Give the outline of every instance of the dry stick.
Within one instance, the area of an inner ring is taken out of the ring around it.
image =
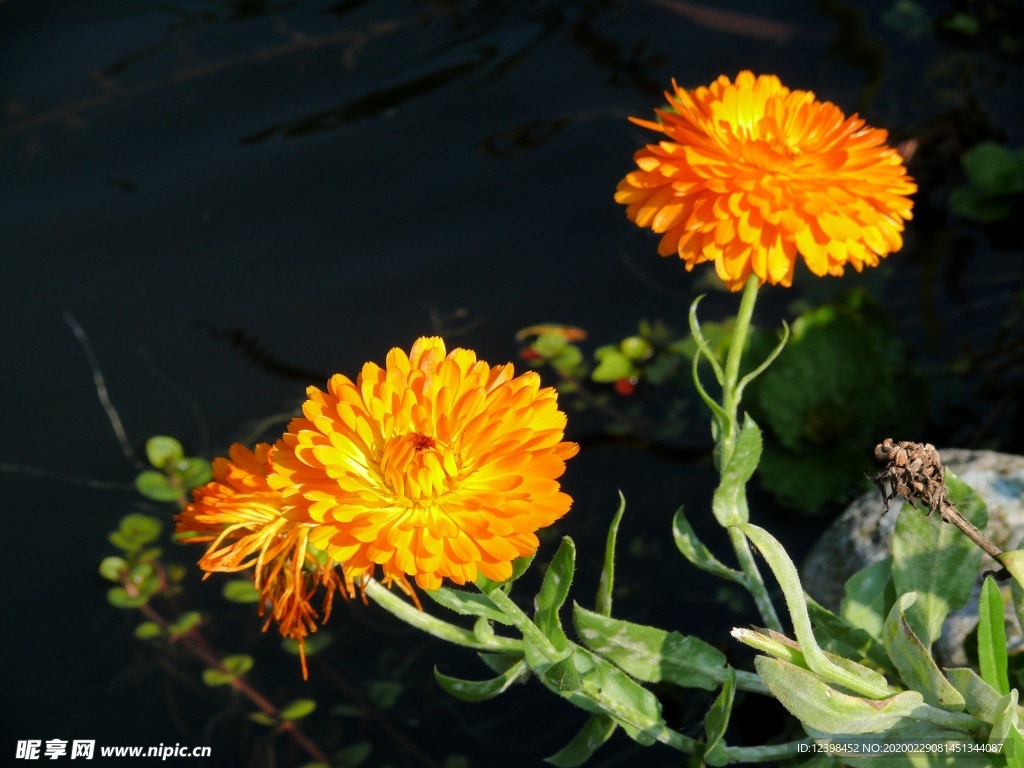
[[[96,77],[107,90],[96,96],[77,100],[65,107],[23,119],[0,132],[0,135],[20,133],[62,118],[70,122],[84,112],[92,110],[125,97],[131,97],[153,91],[166,86],[208,76],[239,66],[255,62],[263,63],[281,57],[344,43],[354,46],[362,45],[366,39],[390,33],[411,21],[385,21],[371,26],[368,31],[358,32],[347,30],[338,33],[315,37],[292,33],[290,42],[252,54],[229,58],[180,69],[169,78],[124,88],[113,86],[100,75]],[[346,54],[346,62],[351,64],[350,55]]]
[[[211,651],[204,637],[196,629],[190,629],[187,634],[180,636],[184,646],[207,666],[230,675],[215,654]],[[315,760],[328,766],[332,762],[307,735],[302,731],[295,721],[286,720],[279,723],[280,730],[287,731],[294,741],[306,751]],[[233,676],[229,684],[242,694],[269,716],[277,720],[279,711],[269,700],[238,676]],[[169,623],[148,603],[139,607],[140,612],[169,634]]]
[[[71,329],[83,350],[92,373],[94,385],[99,399],[126,458],[136,466],[142,466],[132,451],[131,445],[117,411],[110,398],[103,374],[94,351],[83,329],[70,312],[65,312],[64,317],[65,321]]]

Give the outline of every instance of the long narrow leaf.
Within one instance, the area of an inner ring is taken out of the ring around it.
[[[546,762],[559,768],[575,768],[582,765],[593,755],[595,751],[609,739],[617,727],[616,723],[609,716],[601,714],[594,714],[587,721],[582,728],[570,742],[555,754],[545,759]]]
[[[887,654],[899,671],[901,678],[908,687],[921,693],[927,703],[953,713],[963,711],[965,704],[964,699],[954,686],[944,677],[927,650],[913,631],[906,619],[906,613],[917,597],[913,592],[900,597],[891,610],[883,630],[883,641]]]
[[[810,669],[819,675],[850,690],[871,698],[885,698],[888,694],[888,688],[881,679],[873,685],[860,676],[854,675],[830,661],[819,647],[811,626],[802,586],[795,566],[779,542],[765,530],[750,524],[737,526],[751,541],[763,555],[781,587],[790,615],[797,641]]]
[[[977,632],[979,667],[982,679],[1002,695],[1009,693],[1007,642],[1002,596],[998,587],[990,576],[984,580],[979,603],[979,622]]]
[[[595,605],[596,612],[605,616],[610,616],[612,608],[614,583],[615,555],[618,529],[624,512],[626,503],[624,495],[619,491],[620,505],[611,523],[607,536],[605,549],[604,562],[599,582]]]
[[[698,538],[685,516],[683,507],[679,507],[673,519],[673,536],[677,547],[690,563],[699,568],[715,575],[741,584],[745,582],[745,577],[741,571],[727,567],[716,558]]]

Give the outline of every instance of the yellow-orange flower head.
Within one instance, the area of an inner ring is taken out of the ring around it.
[[[332,561],[307,546],[312,526],[297,523],[285,517],[281,493],[268,486],[271,446],[258,443],[254,452],[236,443],[230,450],[230,459],[219,457],[213,463],[213,481],[195,490],[192,501],[176,518],[176,534],[181,542],[210,544],[198,564],[208,574],[215,571],[235,572],[252,568],[255,586],[260,592],[260,616],[270,608],[264,631],[272,620],[276,621],[283,636],[295,639],[298,643],[304,678],[307,674],[303,639],[316,630],[318,613],[309,603],[319,586],[325,587],[322,609],[324,622],[329,617],[334,592],[339,591],[347,598],[353,591],[352,581],[344,580]]]
[[[384,368],[367,362],[355,382],[338,373],[329,380],[326,393],[310,386],[302,417],[294,420],[274,451],[270,484],[281,492],[292,519],[316,524],[309,540],[342,564],[347,576],[371,575],[379,564],[387,582],[413,576],[421,589],[437,589],[445,578],[459,584],[474,581],[480,573],[497,582],[511,577],[513,559],[534,553],[539,545],[535,532],[566,514],[572,502],[556,481],[579,446],[562,440],[566,421],[552,388],[542,388],[534,371],[513,378],[513,365],[489,366],[469,350],[457,349],[448,354],[440,337],[417,339],[408,355],[397,347],[388,354]]]
[[[709,86],[687,91],[673,82],[674,93],[665,93],[672,110],[656,110],[660,123],[631,118],[635,123],[663,133],[667,139],[639,150],[634,157],[638,167],[620,182],[614,199],[627,205],[627,216],[638,225],[662,234],[658,250],[661,255],[679,254],[688,270],[700,262],[713,261],[718,275],[732,291],[741,289],[752,273],[761,282],[790,286],[798,251],[814,275],[842,275],[846,263],[858,271],[901,247],[904,221],[911,218],[912,201],[906,196],[917,190],[896,150],[886,145],[887,132],[870,127],[855,115],[848,119],[833,103],[817,101],[812,91],[790,91],[773,75],[757,76],[744,70],[733,83],[724,75]]]

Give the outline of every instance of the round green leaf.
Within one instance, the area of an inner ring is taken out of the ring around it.
[[[148,594],[129,595],[123,587],[112,587],[107,594],[108,602],[115,607],[127,609],[132,609],[140,607],[146,604],[149,598]]]
[[[147,621],[137,626],[133,633],[136,638],[143,640],[156,638],[162,636],[163,630],[159,625],[151,621]]]
[[[260,592],[255,587],[254,582],[250,579],[234,579],[224,583],[222,590],[223,597],[228,601],[242,604],[259,602],[260,598]]]
[[[540,334],[530,347],[543,358],[547,359],[558,355],[568,344],[567,340],[564,336],[557,334]]]
[[[102,577],[110,581],[117,582],[121,582],[123,576],[127,568],[127,563],[123,558],[115,556],[108,556],[102,560],[99,566],[99,572]]]
[[[292,721],[301,719],[307,716],[315,710],[317,706],[316,701],[311,699],[299,699],[291,702],[282,709],[279,713],[280,719],[288,721]]]
[[[202,678],[203,682],[208,686],[213,687],[228,684],[234,680],[237,676],[233,674],[212,668],[203,669]]]
[[[170,632],[175,635],[180,635],[185,633],[195,627],[201,622],[202,618],[201,613],[194,611],[189,611],[180,615],[174,622],[169,625]]]
[[[183,460],[175,472],[180,479],[182,486],[187,489],[191,489],[205,484],[211,480],[212,476],[212,467],[210,463],[202,458],[193,457]]]
[[[150,543],[159,537],[163,528],[163,524],[157,517],[136,513],[124,516],[120,521],[119,528],[120,533],[141,545]]]
[[[244,674],[250,670],[254,666],[254,661],[253,657],[246,654],[238,654],[225,657],[221,663],[226,671],[236,676]]]
[[[181,497],[181,490],[172,486],[167,476],[157,470],[145,470],[136,477],[135,482],[136,489],[145,497],[156,501],[175,501]]]
[[[330,632],[321,630],[306,637],[304,645],[304,652],[307,657],[313,656],[328,647],[333,641],[333,637]],[[288,653],[292,655],[299,655],[299,646],[297,641],[292,638],[285,638],[282,642],[282,648]]]
[[[176,464],[182,460],[184,454],[181,444],[174,438],[167,436],[155,436],[147,440],[145,448],[148,460],[153,467],[162,468]]]
[[[403,685],[397,681],[383,680],[370,682],[368,693],[370,699],[377,708],[381,710],[386,710],[393,706],[404,689]]]
[[[361,741],[338,751],[334,756],[334,765],[338,768],[355,768],[365,762],[372,751],[372,743],[365,741]]]
[[[653,352],[653,348],[650,342],[641,336],[634,335],[623,339],[620,343],[620,351],[629,359],[635,361],[641,361],[649,358]]]
[[[615,348],[605,348],[605,352],[599,356],[599,362],[591,375],[593,381],[601,383],[609,383],[636,375],[636,370],[631,360]]]

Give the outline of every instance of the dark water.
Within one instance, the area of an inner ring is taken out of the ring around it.
[[[639,317],[662,318],[682,329],[687,305],[702,288],[673,260],[658,260],[653,240],[627,222],[611,193],[648,135],[625,118],[648,115],[672,76],[690,87],[745,68],[770,73],[896,130],[920,123],[948,108],[936,71],[954,49],[930,35],[914,39],[882,22],[888,3],[677,3],[667,0],[588,2],[8,2],[0,2],[0,219],[2,230],[3,395],[4,652],[1,685],[5,755],[19,739],[95,739],[103,745],[213,744],[212,765],[267,764],[268,740],[226,696],[196,684],[198,665],[182,660],[183,678],[130,633],[138,618],[107,606],[95,565],[112,550],[105,536],[128,511],[149,509],[129,487],[136,470],[121,451],[96,396],[87,359],[64,317],[69,312],[88,334],[134,449],[153,433],[174,434],[193,452],[214,456],[264,418],[292,411],[308,382],[281,375],[281,368],[348,373],[423,334],[439,332],[495,363],[515,357],[514,331],[537,322],[570,322],[608,341],[629,333]],[[330,662],[358,690],[394,678],[407,687],[383,717],[435,763],[460,752],[475,765],[530,765],[561,747],[584,717],[533,685],[480,707],[448,699],[429,679],[434,663],[448,673],[483,678],[488,671],[473,658],[405,633],[374,608],[339,608]],[[583,551],[576,599],[589,604],[596,581],[600,540],[621,488],[632,502],[624,531],[622,616],[721,638],[738,619],[674,552],[667,530],[674,508],[706,509],[714,481],[706,467],[687,470],[622,449],[601,449],[575,458],[564,484],[577,503],[557,532],[576,537]],[[223,653],[262,649],[256,681],[277,703],[312,694],[322,705],[309,724],[331,748],[368,739],[376,746],[366,765],[432,763],[389,745],[387,730],[352,718],[331,721],[327,710],[347,698],[323,680],[302,687],[291,657],[281,657],[245,607],[209,630]],[[897,312],[906,331],[925,339],[939,303],[904,287],[920,269],[894,256],[884,270],[861,279]],[[987,270],[960,269],[991,302],[966,316],[983,333],[1013,297],[1004,253]],[[979,78],[973,87],[995,119],[1021,114],[1011,87]],[[620,734],[594,764],[633,764],[638,755]],[[773,322],[799,290],[763,299],[764,322]],[[710,318],[734,311],[734,297],[715,293],[704,305]],[[189,596],[216,608],[216,585],[189,583]],[[281,766],[306,762],[283,737],[277,741]],[[237,328],[263,352],[248,355],[225,334]],[[642,756],[651,766],[680,764],[666,748]],[[696,735],[705,701],[680,716]],[[805,547],[809,533],[783,523],[777,528]],[[805,284],[813,299],[840,287]],[[187,563],[194,553],[173,549],[168,557]]]

